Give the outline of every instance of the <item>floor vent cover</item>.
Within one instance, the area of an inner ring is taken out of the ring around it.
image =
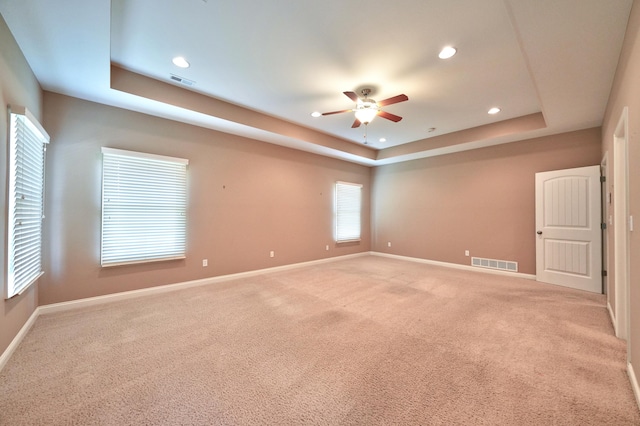
[[[471,265],[473,266],[507,271],[514,272],[518,271],[518,262],[499,260],[482,258],[472,257],[471,260]]]

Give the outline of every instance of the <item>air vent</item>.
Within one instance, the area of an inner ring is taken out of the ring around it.
[[[189,86],[193,86],[195,83],[196,82],[191,80],[175,75],[176,74],[171,74],[170,76],[171,80]]]
[[[518,262],[491,259],[472,257],[471,260],[471,265],[477,267],[501,270],[513,272],[518,272]]]

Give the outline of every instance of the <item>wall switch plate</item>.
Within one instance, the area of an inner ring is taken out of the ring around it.
[[[465,256],[468,256],[466,257],[470,256],[470,254],[469,250],[465,250]]]
[[[391,242],[388,242],[387,245],[389,247],[391,247]]]
[[[325,245],[327,246],[325,248],[327,252],[329,249],[329,245]]]
[[[272,259],[275,255],[275,252],[274,251],[270,251],[270,256]]]
[[[202,261],[202,265],[203,267],[207,267],[208,265],[208,259],[203,259]]]

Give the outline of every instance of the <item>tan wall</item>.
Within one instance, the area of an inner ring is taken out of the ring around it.
[[[465,250],[469,250],[471,256],[519,262],[519,272],[535,275],[535,173],[539,172],[600,164],[601,151],[600,128],[580,131],[437,157],[423,159],[375,168],[373,175],[372,214],[373,231],[371,250],[450,263],[470,265],[470,257],[465,257]]]
[[[40,304],[46,304],[295,263],[361,252],[370,250],[369,200],[370,184],[370,168],[154,117],[46,92],[44,98],[44,123],[52,139],[48,152],[45,239],[45,274],[40,285]],[[188,159],[188,243],[186,260],[107,268],[100,268],[101,150],[103,146],[184,158]],[[333,241],[333,187],[336,180],[363,183],[363,240],[358,244],[336,245]],[[210,264],[207,268],[201,266],[205,257]],[[275,258],[268,257],[271,250],[275,251]]]
[[[0,242],[0,259],[5,259],[6,236],[5,231],[6,216],[7,140],[8,132],[7,128],[8,122],[5,107],[10,104],[20,105],[26,107],[33,113],[35,117],[41,120],[42,92],[36,79],[1,15],[0,16],[0,103],[4,111],[0,114],[0,198],[2,205],[0,212]],[[34,311],[38,304],[37,292],[38,283],[34,284],[22,294],[9,300],[4,300],[6,281],[4,266],[4,261],[0,261],[0,274],[3,283],[0,297],[0,355],[5,350]]]
[[[629,233],[630,253],[630,361],[640,383],[640,236],[637,229],[640,217],[640,1],[634,1],[614,82],[603,124],[603,154],[608,152],[608,191],[613,193],[613,175],[614,171],[613,150],[613,137],[624,107],[628,107],[628,130],[629,212],[636,220],[636,230]],[[609,262],[607,269],[609,273],[609,298],[615,314],[614,259],[614,232],[616,224],[608,228]],[[615,214],[612,204],[610,214]]]

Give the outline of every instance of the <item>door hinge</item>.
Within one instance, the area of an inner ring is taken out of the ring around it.
[[[602,275],[603,277],[607,277],[607,272],[606,270],[602,270]]]
[[[601,223],[601,228],[602,230],[606,230],[607,228],[607,226],[606,222],[602,222],[604,223]]]
[[[600,182],[602,183],[606,182],[606,176],[600,176]]]

